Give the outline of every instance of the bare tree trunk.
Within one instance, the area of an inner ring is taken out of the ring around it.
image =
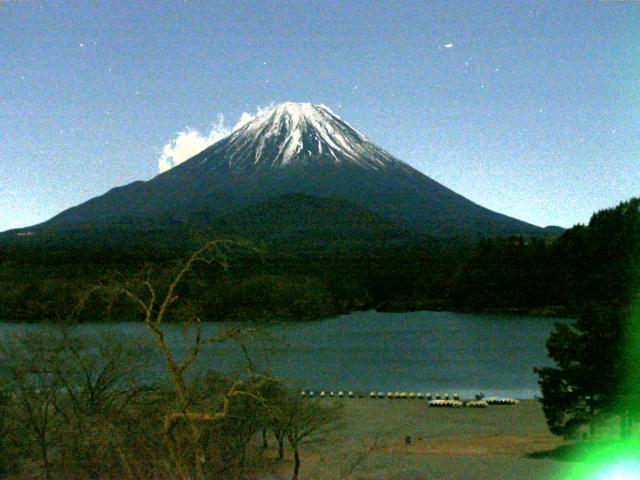
[[[48,449],[46,444],[46,440],[44,441],[41,440],[40,445],[41,455],[43,463],[44,475],[44,480],[50,480],[50,468],[51,468],[48,455]]]
[[[295,448],[294,451],[294,460],[295,460],[292,480],[298,480],[298,477],[300,465],[300,459],[299,452],[297,448]]]
[[[204,453],[201,448],[197,445],[195,446],[194,461],[194,477],[193,475],[194,480],[204,480],[203,466],[205,459]]]
[[[268,448],[267,435],[267,430],[264,426],[262,430],[262,434],[263,446],[262,444],[263,449],[267,449]]]
[[[206,451],[200,441],[202,432],[199,425],[203,422],[216,422],[227,417],[229,405],[229,397],[239,394],[237,388],[241,382],[235,382],[225,397],[223,410],[219,412],[203,413],[191,410],[192,402],[189,388],[185,379],[185,372],[195,361],[204,345],[223,342],[237,336],[244,329],[237,328],[203,339],[200,319],[196,314],[193,319],[196,327],[196,334],[184,360],[178,360],[170,349],[162,327],[165,316],[178,297],[176,292],[183,279],[198,262],[217,265],[226,271],[228,265],[227,249],[231,246],[243,246],[242,242],[223,240],[210,240],[192,254],[184,263],[163,292],[157,289],[148,278],[140,284],[148,291],[145,297],[125,284],[112,287],[117,292],[124,295],[136,303],[144,315],[144,323],[151,334],[164,357],[168,373],[175,390],[176,400],[176,410],[165,415],[163,427],[163,440],[175,464],[177,477],[183,480],[202,480],[204,476],[204,465],[206,461]],[[190,446],[192,451],[183,452],[176,430],[179,426],[190,431]],[[242,351],[247,355],[245,347]]]
[[[284,438],[279,436],[278,439],[278,449],[279,459],[284,459]]]

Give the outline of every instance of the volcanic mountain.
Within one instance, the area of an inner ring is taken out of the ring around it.
[[[175,225],[214,224],[241,212],[244,218],[251,218],[246,212],[261,203],[263,212],[265,205],[280,205],[273,200],[283,196],[290,199],[315,197],[352,205],[352,211],[365,210],[380,219],[408,230],[434,236],[475,238],[498,235],[522,234],[528,236],[544,235],[544,229],[489,210],[463,197],[423,174],[376,145],[323,105],[290,102],[281,104],[254,119],[224,138],[180,165],[147,181],[139,181],[117,188],[61,213],[44,223],[29,229],[84,229],[126,224],[133,228],[147,229],[150,225],[171,224]]]

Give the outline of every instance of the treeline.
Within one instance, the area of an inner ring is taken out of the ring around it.
[[[252,242],[254,252],[234,255],[225,272],[200,264],[181,286],[181,294],[197,302],[204,320],[257,319],[305,320],[331,317],[356,310],[374,309],[414,309],[444,304],[450,274],[464,257],[459,253],[470,246],[464,244],[457,246],[411,240],[387,245],[378,244],[356,245],[327,242],[324,249],[293,242]],[[122,298],[111,299],[98,292],[91,293],[95,286],[114,278],[151,274],[158,278],[170,276],[176,265],[200,244],[195,236],[196,240],[176,241],[170,249],[166,243],[155,245],[141,241],[106,245],[90,238],[80,239],[72,245],[39,239],[0,244],[0,319],[29,322],[66,321],[70,313],[82,302],[81,311],[75,313],[78,320],[127,320],[137,318],[138,313],[134,305]],[[83,300],[89,294],[92,301]]]
[[[578,313],[588,302],[628,304],[634,287],[633,276],[638,267],[636,260],[640,242],[640,199],[634,198],[613,208],[600,211],[593,215],[588,225],[578,225],[568,230],[555,240],[525,240],[518,237],[482,241],[457,275],[450,292],[450,304],[458,308],[473,310],[546,310],[550,313]]]
[[[546,344],[549,356],[555,365],[536,368],[541,389],[543,409],[551,432],[569,438],[579,438],[591,441],[589,448],[594,452],[628,451],[631,458],[637,454],[640,389],[636,374],[640,368],[640,272],[640,199],[634,199],[613,209],[602,211],[593,216],[588,226],[576,228],[566,234],[555,248],[560,249],[554,258],[568,274],[562,279],[573,287],[564,293],[567,303],[571,302],[577,312],[576,323],[557,323]],[[618,417],[620,441],[612,441],[611,417]]]
[[[586,302],[628,296],[632,249],[636,247],[638,198],[594,214],[588,225],[575,226],[556,238],[528,239],[517,237],[486,239],[473,246],[465,241],[414,237],[403,240],[396,237],[391,241],[352,242],[348,239],[327,239],[320,247],[316,238],[307,239],[304,235],[291,239],[252,240],[256,252],[235,257],[224,273],[201,266],[182,286],[183,294],[197,301],[206,320],[273,318],[299,320],[325,318],[356,310],[374,309],[390,311],[437,309],[476,311],[524,312],[551,315],[572,315]],[[107,235],[21,239],[0,244],[0,319],[32,322],[63,320],[97,284],[119,275],[132,276],[151,271],[158,277],[169,276],[176,264],[198,245],[198,237],[170,230],[161,232],[146,232],[144,237],[112,232]],[[79,318],[83,320],[125,320],[137,317],[136,307],[125,301],[94,297],[84,308]]]

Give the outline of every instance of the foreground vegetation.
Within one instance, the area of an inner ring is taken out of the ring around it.
[[[640,368],[640,201],[634,200],[594,216],[588,228],[573,232],[574,240],[579,241],[590,256],[583,259],[586,265],[580,268],[584,275],[578,284],[589,294],[574,325],[557,324],[546,344],[550,358],[555,361],[555,366],[536,369],[541,387],[544,412],[551,431],[566,438],[598,438],[598,426],[616,417],[619,421],[619,433],[622,440],[635,442],[634,455],[638,458],[637,442],[640,438],[634,430],[634,425],[640,418],[640,386],[638,382],[638,372]]]
[[[208,371],[192,371],[198,356],[207,345],[234,340],[243,346],[243,337],[257,333],[255,329],[233,326],[206,338],[202,333],[199,305],[180,295],[181,285],[188,277],[197,276],[197,266],[213,267],[225,271],[234,252],[250,250],[249,244],[213,239],[206,242],[175,269],[169,277],[156,278],[148,271],[137,277],[114,276],[85,293],[77,307],[70,310],[68,320],[73,320],[97,292],[111,299],[124,298],[137,308],[156,350],[165,365],[167,383],[148,385],[144,358],[151,358],[130,339],[80,335],[68,326],[58,330],[43,329],[4,341],[0,346],[0,377],[3,387],[0,404],[0,473],[29,479],[31,470],[42,471],[41,478],[160,478],[187,480],[210,478],[246,478],[250,471],[260,470],[262,456],[259,449],[265,447],[269,434],[276,438],[282,459],[286,441],[295,455],[292,480],[297,480],[301,462],[300,447],[337,419],[338,409],[307,401],[287,390],[281,382],[256,368],[246,348],[247,370],[243,377],[229,377],[213,368]],[[184,350],[176,353],[165,340],[165,318],[180,319],[184,327]],[[260,433],[262,444],[255,442]]]
[[[3,385],[0,397],[0,478],[89,479],[125,479],[156,478],[160,479],[251,478],[251,473],[277,467],[279,460],[264,456],[265,444],[279,444],[282,458],[292,452],[298,459],[298,464],[290,467],[297,473],[304,457],[299,450],[311,439],[318,439],[323,430],[338,418],[338,409],[309,401],[304,402],[277,380],[250,372],[242,378],[231,378],[215,371],[200,372],[183,384],[188,406],[170,382],[159,384],[145,384],[145,354],[127,339],[111,336],[87,336],[53,329],[4,341],[1,352]]]

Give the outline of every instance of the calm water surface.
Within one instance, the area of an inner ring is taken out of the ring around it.
[[[531,398],[539,394],[537,379],[532,367],[552,364],[546,354],[545,342],[555,321],[568,321],[548,318],[499,316],[426,311],[406,313],[361,312],[321,321],[282,324],[271,327],[267,339],[251,340],[247,346],[253,363],[261,370],[269,369],[273,374],[285,378],[300,388],[320,390],[352,389],[357,392],[382,391],[410,391],[458,393],[467,398],[480,391],[490,395]],[[153,366],[147,374],[149,378],[162,379],[164,375],[162,360],[151,345],[144,325],[137,323],[95,323],[73,327],[93,333],[114,331],[141,342],[148,347]],[[246,368],[247,363],[238,344],[231,343],[205,349],[194,369],[202,371],[208,368],[225,369],[238,373]],[[179,325],[166,325],[167,337],[178,356],[183,349],[185,330]],[[4,335],[39,327],[11,324],[0,324],[0,333]],[[217,324],[207,324],[204,331],[212,335],[221,327]]]

